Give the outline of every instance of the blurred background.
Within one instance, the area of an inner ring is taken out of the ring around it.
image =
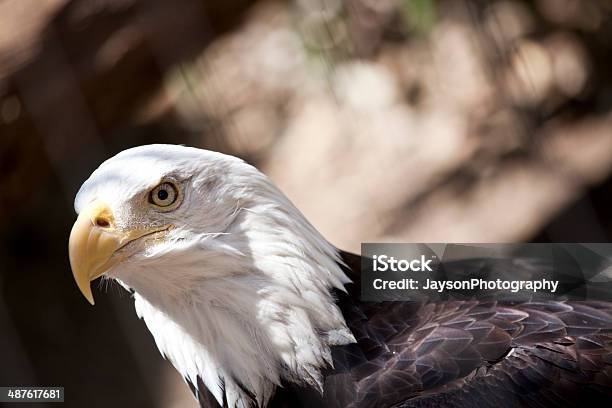
[[[94,289],[97,305],[92,309],[73,284],[67,256],[67,240],[75,215],[71,202],[80,185],[103,160],[128,147],[150,143],[178,143],[221,151],[242,157],[268,174],[334,245],[357,252],[362,241],[440,242],[611,241],[612,225],[612,0],[463,1],[405,0],[207,0],[0,0],[0,386],[21,385],[65,386],[67,407],[195,407],[187,388],[168,363],[160,357],[143,323],[136,318],[130,296],[115,284]]]

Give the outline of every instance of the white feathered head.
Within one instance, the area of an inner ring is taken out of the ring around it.
[[[75,200],[75,209],[79,215],[70,235],[69,253],[74,277],[82,293],[93,304],[90,281],[103,275],[133,290],[137,314],[144,319],[160,350],[191,384],[198,384],[198,377],[221,404],[225,397],[229,406],[264,406],[281,380],[321,386],[321,369],[331,364],[329,346],[355,341],[330,293],[333,288],[343,290],[348,280],[340,268],[337,252],[308,222],[289,200],[257,169],[237,158],[210,151],[171,145],[149,145],[126,150],[103,163],[82,186]]]

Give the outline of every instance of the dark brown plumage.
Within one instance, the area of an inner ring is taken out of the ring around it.
[[[359,300],[360,285],[359,276],[361,257],[342,251],[342,258],[348,266],[346,270],[354,283],[347,286],[348,293],[336,293],[337,301],[349,327],[357,339],[357,343],[332,348],[334,367],[325,372],[324,394],[287,384],[278,390],[268,406],[273,407],[458,407],[527,407],[608,406],[612,393],[612,303],[588,301],[488,300],[453,301],[430,303],[426,301],[365,303]],[[202,406],[219,406],[201,384],[199,397]]]

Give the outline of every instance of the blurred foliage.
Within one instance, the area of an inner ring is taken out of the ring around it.
[[[401,0],[401,6],[402,16],[408,28],[413,31],[420,34],[427,34],[432,28],[436,19],[436,5],[434,0]]]

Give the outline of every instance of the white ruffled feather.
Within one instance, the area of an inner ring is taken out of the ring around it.
[[[243,388],[256,397],[258,406],[265,406],[281,379],[306,384],[322,389],[321,369],[331,364],[330,345],[351,343],[355,341],[330,293],[331,288],[343,290],[348,279],[338,264],[340,260],[336,250],[308,222],[290,201],[257,169],[236,158],[214,152],[179,146],[151,145],[127,150],[103,163],[83,186],[75,201],[77,211],[85,204],[96,199],[105,200],[111,207],[120,226],[128,227],[138,224],[172,223],[175,227],[163,241],[147,245],[107,274],[133,290],[136,310],[151,332],[161,353],[170,360],[181,374],[196,385],[198,376],[222,406],[224,390],[229,407],[248,407],[253,403]],[[168,177],[180,180],[184,193],[183,203],[175,211],[167,213],[151,212],[141,198],[161,180]]]

